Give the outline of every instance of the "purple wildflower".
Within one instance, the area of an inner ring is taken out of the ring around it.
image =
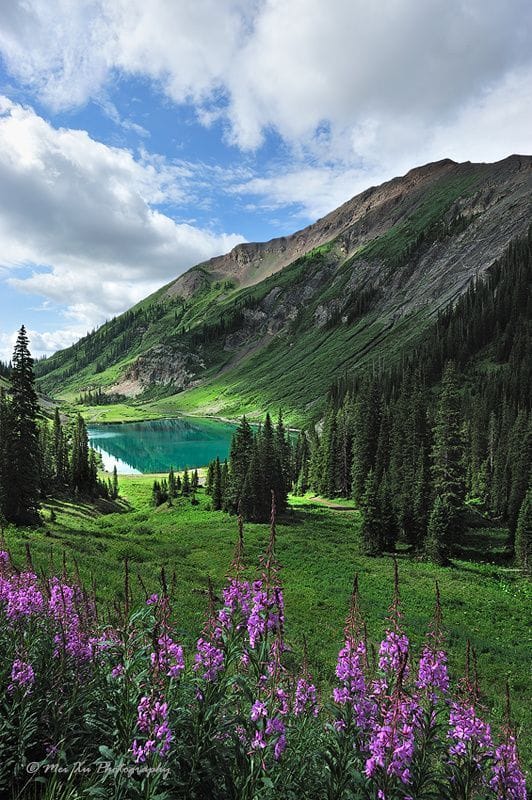
[[[185,668],[185,664],[183,650],[182,646],[176,644],[167,633],[158,638],[158,650],[151,653],[151,663],[152,667],[156,666],[159,671],[163,672],[169,677],[178,677]]]
[[[460,702],[456,702],[451,705],[450,718],[450,726],[448,737],[452,743],[449,749],[450,756],[466,756],[468,752],[468,745],[474,762],[479,766],[482,755],[490,755],[493,747],[492,743],[490,725],[478,717],[473,705],[467,705]]]
[[[146,740],[140,743],[135,739],[131,747],[136,763],[144,762],[149,755],[156,752],[160,757],[165,757],[170,748],[170,743],[173,737],[168,725],[168,704],[153,696],[149,697],[143,696],[140,701],[137,710],[137,728],[147,736]]]
[[[268,631],[277,630],[284,625],[284,605],[283,594],[280,588],[270,589],[265,589],[262,580],[253,582],[251,597],[251,609],[247,621],[247,626],[250,645],[253,649],[257,641],[265,635]]]
[[[301,716],[308,713],[315,717],[318,715],[317,695],[315,685],[306,678],[302,676],[298,681],[295,692],[294,713],[295,716]]]
[[[31,572],[26,572],[19,575],[14,575],[8,580],[3,582],[0,593],[0,599],[7,600],[6,616],[11,620],[15,620],[41,613],[44,609],[44,598],[42,593],[37,584],[37,578],[35,574]]]
[[[11,682],[8,687],[8,691],[12,692],[18,687],[22,688],[26,687],[26,691],[30,691],[35,679],[34,670],[30,664],[19,659],[15,659],[12,666],[11,675]]]
[[[224,668],[224,652],[207,640],[200,638],[197,643],[197,651],[195,655],[194,671],[204,670],[201,677],[205,680],[211,682],[215,681],[219,672]]]
[[[398,692],[393,703],[384,716],[382,723],[375,725],[369,744],[370,757],[366,761],[365,772],[367,777],[373,777],[379,768],[385,771],[388,776],[395,776],[404,784],[409,784],[411,777],[410,768],[415,748],[415,732],[420,723],[421,711],[416,699],[408,697]]]
[[[408,668],[407,661],[409,646],[409,640],[405,634],[394,630],[387,630],[384,639],[381,643],[379,651],[379,669],[386,673],[397,673],[402,668],[403,679],[408,677]]]
[[[515,737],[510,733],[504,742],[495,750],[495,759],[493,767],[493,774],[489,784],[496,794],[497,800],[526,800],[527,796],[525,777],[520,767]]]
[[[158,594],[154,593],[148,597],[146,601],[146,605],[154,605],[158,603],[159,599]]]
[[[118,664],[112,669],[111,674],[112,678],[117,678],[124,674],[124,668],[123,664]]]
[[[252,721],[257,721],[261,717],[267,717],[267,708],[264,702],[257,700],[253,705],[251,709],[250,717]]]
[[[447,658],[446,653],[442,650],[435,650],[429,647],[425,647],[420,658],[418,674],[416,685],[418,689],[428,689],[434,701],[438,692],[443,696],[447,695],[449,688],[449,679],[447,669]]]

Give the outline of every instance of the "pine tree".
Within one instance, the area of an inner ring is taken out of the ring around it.
[[[222,472],[219,457],[217,457],[215,461],[213,480],[212,497],[212,506],[213,510],[221,510],[223,503],[222,480]]]
[[[322,495],[326,497],[335,497],[337,493],[338,455],[337,427],[336,414],[335,410],[331,409],[325,420],[321,443],[322,456],[321,475],[319,490]]]
[[[27,523],[32,524],[38,520],[39,498],[39,447],[37,425],[37,419],[39,412],[37,396],[34,385],[33,361],[29,351],[26,331],[23,325],[19,331],[13,355],[11,372],[12,440],[10,492],[12,492],[12,504],[7,505],[11,516],[6,515],[10,521],[22,524]]]
[[[352,481],[351,494],[356,503],[360,503],[362,495],[365,490],[365,481],[370,470],[374,469],[380,428],[381,394],[378,380],[375,378],[370,381],[366,381],[361,387],[354,410],[353,433],[353,450]]]
[[[83,495],[90,493],[92,479],[89,461],[89,450],[87,430],[82,416],[78,413],[74,427],[72,442],[71,477],[71,486],[74,493]]]
[[[193,473],[191,483],[191,487],[193,492],[196,492],[199,487],[199,478],[198,469],[196,468]]]
[[[206,483],[205,488],[205,492],[207,495],[211,495],[213,486],[214,478],[215,461],[211,460],[208,465]]]
[[[290,440],[284,425],[281,408],[279,410],[278,419],[275,432],[275,444],[280,467],[280,477],[282,480],[282,491],[285,496],[291,489],[292,480],[291,469],[291,453]]]
[[[465,497],[464,474],[464,453],[459,389],[455,367],[450,361],[446,366],[442,381],[442,388],[433,431],[432,468],[434,494],[441,499],[441,504],[448,518],[445,530],[445,540],[441,545],[446,552],[454,540],[458,540],[463,530],[463,512]]]
[[[529,488],[522,503],[517,522],[515,537],[515,553],[516,563],[525,574],[532,575],[532,489]]]
[[[283,513],[287,505],[287,493],[277,452],[274,431],[270,415],[266,414],[264,425],[258,437],[259,452],[262,477],[260,498],[258,507],[260,520],[266,521],[270,518],[271,500],[271,491],[274,491],[277,510],[278,513]]]
[[[383,545],[383,530],[381,510],[379,505],[378,488],[376,477],[372,469],[370,470],[366,478],[364,492],[361,499],[360,506],[362,514],[362,524],[361,531],[363,552],[367,555],[375,556],[382,553]]]
[[[170,506],[177,495],[177,484],[175,474],[172,466],[168,475],[168,501]]]
[[[244,415],[230,442],[229,467],[225,497],[225,506],[229,510],[237,514],[239,504],[243,494],[243,488],[250,465],[254,438],[252,429]],[[212,478],[210,484],[208,474],[207,489],[212,485]]]
[[[66,438],[63,428],[58,408],[56,407],[54,414],[53,431],[53,455],[54,481],[55,489],[60,493],[66,491],[69,481],[68,468],[69,470],[68,457],[68,450]]]
[[[183,473],[182,484],[182,495],[185,497],[190,495],[191,489],[189,473],[187,468],[185,468]]]
[[[117,468],[115,463],[113,469],[111,499],[117,499],[119,494],[119,486]]]
[[[301,496],[305,494],[309,487],[310,448],[308,439],[305,432],[301,431],[298,436],[295,453],[294,464],[294,472],[297,477],[295,490],[297,495]]]
[[[454,510],[449,504],[446,499],[438,495],[435,500],[429,520],[427,534],[424,548],[427,559],[436,564],[443,565],[448,563],[449,542],[452,537],[453,531],[453,522]]]
[[[0,518],[7,521],[13,518],[15,511],[15,499],[12,484],[12,473],[11,469],[13,448],[14,444],[13,439],[13,425],[12,406],[4,392],[0,389]]]

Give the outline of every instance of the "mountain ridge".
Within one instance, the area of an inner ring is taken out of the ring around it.
[[[446,159],[409,170],[405,175],[367,189],[324,217],[288,237],[237,245],[231,252],[196,265],[125,314],[39,365],[42,388],[72,399],[74,393],[98,387],[146,402],[167,398],[168,411],[196,411],[229,415],[243,410],[257,415],[273,403],[286,405],[289,415],[301,416],[314,408],[339,369],[356,369],[376,358],[389,360],[417,337],[439,310],[462,294],[473,279],[483,274],[515,238],[525,233],[532,218],[532,157],[514,155],[493,164],[461,163]],[[291,372],[290,378],[279,374],[279,362]],[[319,381],[306,372],[319,371]]]

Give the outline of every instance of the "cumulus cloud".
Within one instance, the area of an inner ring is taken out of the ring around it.
[[[70,318],[89,326],[123,310],[190,266],[231,248],[243,238],[234,234],[217,234],[186,223],[179,224],[156,207],[170,200],[179,204],[192,177],[193,168],[185,164],[169,164],[162,158],[143,153],[138,160],[128,150],[105,145],[92,139],[85,131],[55,128],[30,109],[0,97],[0,264],[13,272],[10,284],[67,306]],[[16,267],[22,264],[36,266],[30,277],[16,277]]]
[[[245,189],[267,207],[296,203],[307,216],[324,213],[369,183],[399,173],[426,160],[448,156],[468,160],[487,160],[530,149],[532,50],[532,6],[528,0],[435,0],[385,0],[378,4],[355,0],[201,0],[189,4],[168,0],[88,0],[15,0],[0,5],[0,48],[8,69],[54,111],[80,106],[90,98],[101,98],[117,73],[147,77],[175,103],[192,103],[202,125],[225,119],[227,140],[244,150],[259,149],[268,131],[274,130],[288,144],[288,161],[254,178]]]

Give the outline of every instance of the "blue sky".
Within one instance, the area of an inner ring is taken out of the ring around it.
[[[379,5],[353,0],[182,0],[14,0],[0,5],[0,358],[8,358],[16,329],[23,323],[28,327],[36,357],[59,349],[200,261],[230,249],[240,241],[264,240],[293,232],[327,213],[360,191],[429,161],[447,157],[457,160],[494,161],[515,152],[532,153],[532,8],[527,0],[430,0],[384,0]]]

